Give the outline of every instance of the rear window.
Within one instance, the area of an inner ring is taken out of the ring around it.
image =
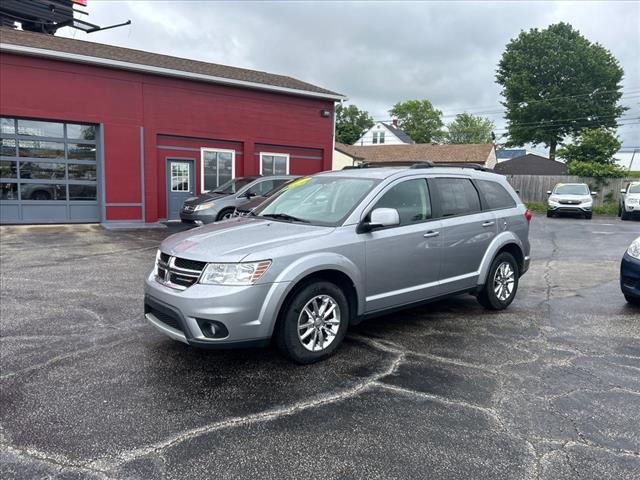
[[[487,208],[491,210],[496,209],[501,209],[512,208],[516,206],[516,203],[512,197],[503,186],[496,182],[485,180],[477,180],[476,182],[487,204]]]
[[[461,178],[437,178],[433,180],[438,191],[440,202],[440,211],[442,217],[469,214],[481,211],[479,196],[475,188],[469,179]]]

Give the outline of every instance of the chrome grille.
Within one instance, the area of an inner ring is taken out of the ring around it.
[[[156,281],[166,286],[179,290],[184,290],[197,282],[207,263],[171,256],[161,252],[160,258],[157,262],[156,269]]]

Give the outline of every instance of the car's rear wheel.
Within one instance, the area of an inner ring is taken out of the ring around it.
[[[233,218],[234,210],[235,209],[223,209],[218,215],[216,218],[216,221],[220,221],[229,219]]]
[[[513,255],[507,252],[502,252],[494,258],[488,273],[485,284],[477,296],[479,303],[486,308],[492,310],[502,310],[509,306],[515,297],[517,291],[519,278],[519,270],[518,265]]]
[[[331,356],[343,341],[349,322],[349,308],[347,299],[341,289],[333,283],[325,281],[316,281],[300,288],[287,303],[281,315],[275,335],[276,343],[281,352],[290,359],[301,364],[313,363]]]

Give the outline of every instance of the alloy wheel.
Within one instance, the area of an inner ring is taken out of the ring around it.
[[[515,283],[515,272],[512,266],[509,262],[502,262],[495,271],[493,285],[495,294],[498,300],[504,302],[512,295]]]
[[[298,338],[305,349],[314,352],[318,352],[327,348],[335,339],[340,327],[341,319],[339,306],[335,299],[328,295],[317,295],[307,302],[300,313],[297,326]]]

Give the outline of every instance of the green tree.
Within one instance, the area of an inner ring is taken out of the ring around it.
[[[368,112],[361,110],[354,104],[348,106],[338,105],[336,108],[336,141],[346,144],[352,145],[369,129],[374,125],[373,119]]]
[[[448,124],[447,130],[445,138],[446,143],[455,144],[484,144],[492,142],[491,133],[494,127],[493,122],[486,118],[470,114],[465,112],[457,115],[453,121]]]
[[[584,129],[575,138],[573,143],[564,145],[557,152],[558,156],[564,159],[569,164],[575,161],[590,162],[604,164],[613,164],[614,160],[613,156],[621,148],[621,143],[615,134],[611,130],[604,128],[597,128],[593,129]]]
[[[543,30],[534,29],[524,32],[508,43],[499,63],[496,76],[497,83],[502,87],[509,139],[506,145],[513,146],[522,145],[526,143],[543,144],[550,148],[550,159],[555,159],[556,147],[566,136],[575,135],[584,128],[603,127],[615,128],[617,118],[627,109],[617,104],[622,95],[621,86],[623,71],[617,60],[607,49],[596,43],[592,43],[567,23],[557,23]]]
[[[442,128],[444,125],[442,121],[442,112],[434,108],[429,100],[425,99],[423,100],[410,100],[396,103],[389,112],[393,116],[398,117],[398,124],[402,129],[406,133],[417,143],[430,143],[440,141],[444,135]]]
[[[624,176],[624,170],[615,164],[614,155],[621,147],[621,143],[614,132],[606,128],[583,129],[572,143],[561,146],[556,153],[567,162],[567,174],[600,178],[607,177],[619,177]]]

